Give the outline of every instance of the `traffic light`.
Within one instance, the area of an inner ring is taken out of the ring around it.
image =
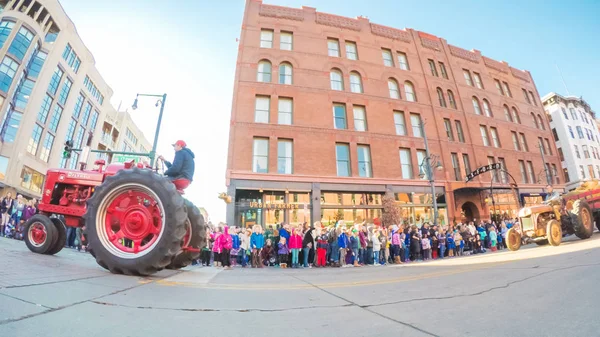
[[[71,159],[71,153],[73,149],[73,141],[71,140],[69,140],[65,142],[65,145],[63,154],[63,158],[69,159],[70,157]]]

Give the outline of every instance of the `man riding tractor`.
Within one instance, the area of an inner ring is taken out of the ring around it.
[[[175,151],[175,156],[173,163],[166,161],[162,155],[157,158],[163,162],[167,169],[164,173],[176,186],[178,190],[183,190],[189,186],[193,180],[194,170],[195,172],[194,154],[187,146],[186,142],[182,140],[179,140],[172,145]]]

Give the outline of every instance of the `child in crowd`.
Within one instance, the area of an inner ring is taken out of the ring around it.
[[[261,256],[261,251],[264,246],[264,237],[262,233],[262,227],[259,225],[255,225],[253,228],[253,232],[250,239],[250,247],[252,251],[252,268],[262,268],[263,266]]]
[[[247,266],[249,251],[250,253],[250,237],[252,233],[250,229],[247,229],[242,231],[239,235],[240,239],[240,250],[238,254],[240,255],[242,268],[244,268]]]
[[[489,235],[490,241],[491,251],[495,252],[497,249],[497,234],[495,229],[496,228],[492,226],[489,230]]]
[[[292,232],[292,233],[290,237],[289,247],[291,251],[292,255],[292,268],[298,268],[299,266],[299,252],[302,247],[302,236],[297,233],[297,229],[293,227]]]
[[[231,263],[232,267],[235,267],[237,263],[241,264],[241,259],[239,255],[240,250],[241,242],[239,235],[239,229],[236,227],[231,227],[231,231],[230,235],[232,240],[232,246],[230,254],[231,256]]]
[[[287,268],[287,262],[289,253],[289,249],[286,242],[286,238],[284,236],[280,236],[280,240],[278,244],[278,246],[279,266],[282,268]],[[321,242],[321,239],[319,239],[319,242]],[[324,255],[324,252],[321,253]]]
[[[377,266],[382,264],[380,262],[381,242],[379,236],[378,230],[376,227],[373,231],[372,239],[373,245],[373,251],[374,261],[373,265]]]
[[[438,235],[438,239],[439,249],[440,253],[439,254],[440,258],[443,259],[446,251],[446,237],[444,229],[441,229]]]
[[[276,262],[275,253],[274,249],[272,245],[271,239],[267,239],[265,247],[263,248],[261,252],[261,256],[263,263],[263,265],[268,266],[275,266]]]
[[[393,262],[396,264],[400,264],[404,259],[404,255],[403,257],[404,250],[400,248],[402,247],[400,229],[396,226],[395,225],[392,229],[392,240],[391,238],[392,248],[391,255],[393,258]]]
[[[327,234],[325,229],[323,228],[320,235],[318,236],[317,241],[317,267],[325,267],[326,265],[326,255],[328,244],[328,239]]]
[[[454,252],[456,248],[456,247],[453,234],[450,229],[446,236],[448,252],[448,257],[452,257],[454,256]]]
[[[423,260],[428,260],[432,257],[430,257],[431,251],[431,244],[427,234],[425,233],[422,238],[422,242]]]

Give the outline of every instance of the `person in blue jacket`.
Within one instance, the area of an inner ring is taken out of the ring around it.
[[[264,246],[264,237],[262,233],[262,227],[259,225],[255,225],[253,228],[253,232],[250,239],[250,248],[252,252],[252,268],[261,268],[263,267],[261,255],[261,251]]]
[[[195,166],[194,160],[195,156],[193,152],[188,148],[186,142],[182,140],[178,140],[176,143],[172,144],[175,151],[175,157],[172,163],[165,160],[163,156],[159,156],[158,159],[164,162],[168,169],[164,173],[170,180],[185,179],[191,182],[193,181]]]
[[[338,237],[338,245],[340,253],[339,261],[340,263],[340,267],[342,267],[346,266],[346,255],[347,249],[349,245],[349,241],[346,233],[347,229],[343,224],[344,227],[341,228],[341,232]]]

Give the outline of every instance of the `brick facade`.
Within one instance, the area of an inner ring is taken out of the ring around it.
[[[541,192],[543,184],[522,183],[518,160],[531,161],[536,175],[543,168],[542,157],[537,147],[538,137],[550,140],[552,155],[546,153],[545,162],[560,166],[549,125],[544,113],[536,87],[530,73],[509,67],[507,63],[484,58],[478,50],[470,51],[450,45],[442,38],[410,29],[397,29],[374,24],[362,16],[354,19],[319,13],[313,8],[292,9],[264,4],[258,0],[248,0],[240,40],[232,108],[227,171],[226,177],[230,195],[242,187],[234,181],[282,182],[282,187],[288,182],[327,183],[367,186],[427,186],[427,180],[401,179],[399,148],[411,148],[413,176],[418,177],[417,149],[425,149],[423,138],[413,137],[410,119],[410,113],[419,114],[424,122],[431,154],[439,155],[445,169],[435,173],[435,185],[445,190],[449,220],[460,220],[462,203],[472,202],[483,219],[490,216],[480,193],[469,189],[489,189],[491,176],[489,172],[464,184],[465,170],[461,154],[468,154],[471,170],[489,163],[487,157],[505,158],[507,169],[516,180],[520,192]],[[270,139],[268,174],[252,173],[253,137],[264,137]],[[293,175],[277,175],[277,142],[278,138],[293,139]],[[335,143],[350,144],[351,177],[337,177]],[[358,177],[357,148],[359,144],[370,145],[373,178]],[[293,125],[277,125],[278,97],[293,98]],[[254,123],[256,95],[270,96],[269,124]],[[334,129],[332,106],[335,102],[346,105],[347,130]],[[483,146],[480,125],[497,128],[501,147]],[[257,83],[257,65],[262,59],[272,63],[272,83]],[[353,108],[356,104],[366,108],[367,131],[354,131]],[[279,66],[283,61],[293,66],[293,81],[291,85],[278,84]],[[334,67],[343,73],[344,91],[335,91],[330,88],[330,72]],[[396,136],[393,111],[404,111],[407,136]],[[479,100],[483,112],[483,99],[489,101],[493,116],[475,115],[472,100],[473,95]],[[514,150],[511,131],[525,134],[529,152]],[[467,85],[462,69],[480,74],[484,89]],[[359,73],[362,79],[363,93],[351,93],[349,74],[353,71]],[[261,28],[274,30],[272,48],[260,48]],[[279,50],[281,31],[293,33],[293,50]],[[339,39],[340,58],[328,56],[327,38]],[[503,110],[504,105],[517,110],[522,124],[506,121]],[[397,81],[402,99],[390,99],[388,84],[390,77]],[[418,102],[408,102],[402,85],[407,81],[413,84]],[[358,61],[346,58],[345,41],[356,42]],[[452,167],[451,152],[459,155],[461,182],[455,179]],[[513,97],[501,96],[495,86],[495,79],[508,84]],[[392,51],[394,67],[383,66],[382,48]],[[545,131],[535,127],[531,112],[544,116]],[[455,141],[448,141],[444,123],[445,117],[451,121]],[[398,52],[406,54],[410,70],[399,69]],[[461,121],[465,143],[458,141],[455,121]],[[442,89],[448,107],[440,107],[436,88]],[[453,92],[458,108],[452,109],[448,101],[448,89]],[[526,101],[521,89],[532,93],[537,105]],[[434,60],[439,77],[432,76],[428,59]],[[439,61],[445,65],[448,79],[442,77]],[[233,203],[228,210],[228,222],[233,221]],[[497,187],[509,187],[498,183]]]

